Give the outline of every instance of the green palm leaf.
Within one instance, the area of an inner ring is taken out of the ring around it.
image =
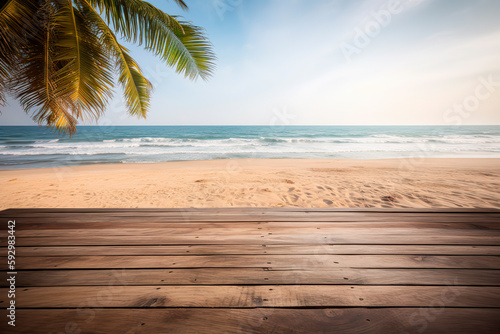
[[[114,84],[114,72],[118,72],[117,81],[123,88],[128,114],[144,118],[149,110],[152,87],[127,49],[121,45],[113,30],[126,40],[142,45],[180,73],[191,79],[207,79],[214,70],[215,56],[203,30],[196,26],[167,14],[145,1],[137,0],[50,0],[38,1],[8,0],[0,4],[0,105],[5,103],[7,93],[14,95],[36,122],[74,134],[78,121],[97,120],[104,112],[112,95]],[[184,0],[174,0],[182,9],[187,10]]]
[[[145,1],[137,0],[91,0],[99,8],[106,19],[126,40],[141,45],[158,56],[177,71],[192,79],[199,77],[207,80],[214,68],[215,56],[211,49],[211,45],[207,40],[202,29],[187,22],[179,21],[177,17],[168,15]]]
[[[103,43],[108,49],[109,54],[114,55],[116,62],[116,67],[119,73],[119,81],[123,88],[125,93],[126,103],[129,114],[145,118],[150,104],[150,97],[152,86],[150,82],[143,76],[139,67],[135,61],[129,54],[127,49],[120,45],[115,35],[98,14],[88,3],[84,2],[83,5],[89,16],[95,23],[101,34]]]
[[[112,95],[113,79],[113,64],[106,47],[101,41],[95,22],[91,20],[88,12],[81,5],[79,8],[73,7],[71,0],[60,0],[61,6],[61,14],[57,23],[61,28],[61,34],[57,42],[59,47],[58,60],[66,64],[57,72],[58,88],[58,94],[70,96],[77,106],[76,118],[90,118],[97,119],[102,113]]]

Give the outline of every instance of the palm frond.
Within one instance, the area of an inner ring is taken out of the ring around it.
[[[26,36],[26,40],[20,53],[19,64],[14,75],[11,79],[11,90],[15,93],[21,104],[27,112],[31,112],[31,117],[40,124],[45,124],[62,132],[73,133],[76,129],[77,117],[73,116],[78,108],[77,104],[72,100],[70,95],[66,94],[65,82],[60,80],[59,72],[67,65],[68,61],[63,59],[64,49],[58,43],[61,16],[65,15],[58,2],[46,2],[39,5],[35,13],[39,20],[40,24]]]
[[[138,64],[131,56],[128,50],[120,44],[110,25],[127,41],[138,43],[158,56],[177,71],[192,79],[199,77],[206,79],[213,72],[215,56],[203,30],[198,27],[163,12],[146,1],[134,0],[9,0],[0,2],[0,105],[6,104],[6,93],[13,94],[35,121],[63,132],[75,133],[78,121],[96,119],[102,115],[112,95],[114,71],[118,71],[118,81],[123,88],[129,114],[145,118],[149,108],[152,86],[142,73]],[[183,9],[188,10],[184,0],[172,0]]]
[[[150,106],[150,99],[152,88],[151,84],[143,75],[139,66],[132,57],[128,54],[128,50],[120,46],[120,53],[122,57],[118,58],[117,62],[117,66],[120,72],[119,81],[124,89],[124,91],[128,108],[128,112],[132,115],[145,118]]]
[[[15,1],[13,0],[0,0],[0,13],[9,6],[11,2]]]
[[[172,1],[176,2],[179,7],[186,11],[188,10],[188,6],[187,5],[184,1],[185,0],[174,0]]]
[[[125,97],[128,113],[140,117],[145,117],[149,109],[152,86],[150,82],[143,76],[139,66],[133,58],[129,55],[128,50],[121,45],[112,31],[90,4],[84,1],[82,4],[87,12],[89,17],[100,31],[102,38],[103,45],[107,45],[109,53],[113,56],[116,61],[116,67],[118,70],[119,76],[118,80],[124,90]]]
[[[10,76],[8,70],[8,66],[1,58],[0,61],[0,106],[4,106],[6,105],[6,101],[7,83],[10,79]],[[1,115],[1,111],[0,109],[0,113]]]
[[[34,120],[40,123],[47,122],[51,110],[57,104],[53,92],[55,88],[54,76],[55,68],[52,57],[54,40],[55,36],[54,31],[55,26],[53,25],[55,14],[55,8],[48,5],[40,5],[35,14],[45,22],[32,30],[30,35],[22,50],[22,60],[16,73],[16,76],[12,78],[12,87],[21,103],[26,111],[32,111],[36,109],[32,116]]]
[[[62,96],[68,96],[76,103],[76,119],[98,118],[104,110],[112,94],[113,80],[113,69],[114,65],[106,48],[102,43],[94,22],[90,20],[86,11],[81,8],[74,7],[71,0],[59,0],[61,7],[57,23],[60,28],[57,44],[58,49],[56,61],[65,64],[57,71],[58,90],[56,94]]]
[[[204,29],[194,25],[189,22],[179,21],[182,27],[182,31],[176,31],[175,33],[177,40],[174,39],[172,43],[168,43],[161,56],[169,65],[175,67],[178,73],[182,73],[186,76],[194,79],[198,76],[205,80],[211,76],[215,68],[215,55],[212,50],[212,46],[205,36]]]
[[[33,19],[36,15],[38,8],[32,1],[26,2],[19,0],[6,1],[0,13],[0,105],[5,105],[6,101],[6,95],[10,88],[11,78],[16,76],[16,72],[18,65],[21,61],[22,51],[24,47],[32,36],[32,32],[39,28],[39,22]]]
[[[195,26],[188,22],[179,21],[177,17],[168,15],[147,2],[140,0],[91,0],[100,9],[107,21],[111,23],[117,32],[128,41],[142,45],[159,57],[169,65],[174,67],[176,71],[192,79],[199,77],[206,79],[211,75],[215,67],[215,56],[203,30],[199,27]]]
[[[47,119],[47,126],[52,129],[61,133],[65,133],[74,134],[76,131],[76,124],[78,123],[78,119],[69,111],[76,107],[73,105],[73,101],[58,101],[59,103],[52,108],[50,115]]]

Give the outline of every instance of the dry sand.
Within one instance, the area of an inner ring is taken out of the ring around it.
[[[500,208],[500,159],[403,159],[381,160],[226,160],[174,162],[155,164],[120,164],[41,169],[0,171],[0,209],[10,208],[75,207],[85,208],[216,207],[281,207],[285,206],[308,207],[398,207],[402,208],[449,207],[469,207]]]

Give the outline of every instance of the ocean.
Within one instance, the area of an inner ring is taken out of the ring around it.
[[[43,127],[29,126],[0,126],[0,169],[39,168],[112,163],[147,163],[177,161],[242,158],[375,159],[421,157],[460,158],[500,158],[500,126],[283,126],[81,126],[73,137],[56,134]]]

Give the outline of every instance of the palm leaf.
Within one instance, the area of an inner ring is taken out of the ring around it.
[[[68,61],[60,58],[65,51],[58,43],[60,24],[65,13],[59,2],[47,2],[40,4],[34,13],[41,23],[23,37],[23,47],[18,56],[20,63],[16,68],[15,75],[11,79],[11,90],[15,92],[21,104],[27,112],[31,112],[32,118],[40,124],[45,124],[60,131],[72,133],[76,130],[77,117],[73,116],[77,108],[75,101],[66,92],[64,86],[65,82],[60,80],[60,70],[66,67]]]
[[[5,2],[0,13],[0,105],[5,105],[6,99],[6,94],[10,88],[11,77],[15,77],[15,73],[18,67],[17,64],[21,63],[22,51],[27,41],[31,36],[31,32],[36,31],[39,27],[38,22],[34,22],[31,18],[35,16],[38,8],[34,3],[17,0],[11,0]]]
[[[111,23],[117,32],[128,41],[142,45],[167,63],[175,68],[177,72],[183,74],[191,79],[199,77],[206,79],[210,76],[214,69],[215,54],[202,29],[187,22],[179,21],[176,16],[171,16],[158,9],[146,1],[136,0],[91,0],[100,9],[107,21]]]
[[[184,10],[188,11],[186,10],[188,10],[188,6],[187,5],[184,1],[185,0],[174,0],[174,2],[176,2],[178,6]]]
[[[82,4],[88,14],[89,19],[93,21],[101,33],[103,45],[106,45],[110,54],[114,57],[119,75],[118,80],[124,90],[127,108],[129,114],[141,117],[145,117],[149,109],[152,86],[150,82],[144,77],[136,61],[129,55],[128,50],[121,45],[112,31],[95,10],[87,2],[83,1]]]
[[[15,1],[13,0],[0,0],[0,13],[9,6],[11,2]]]
[[[91,118],[96,119],[101,115],[112,95],[113,79],[113,63],[106,48],[101,42],[94,22],[90,20],[85,10],[73,6],[71,0],[59,0],[61,8],[57,23],[61,27],[57,42],[58,56],[56,60],[64,64],[57,72],[58,90],[56,95],[69,96],[74,101],[77,108],[75,117],[79,119]]]
[[[56,85],[54,80],[55,66],[52,58],[53,52],[52,53],[55,36],[54,32],[55,8],[46,4],[38,7],[35,15],[43,19],[46,24],[38,27],[32,31],[25,44],[21,56],[22,61],[19,66],[15,76],[12,80],[13,89],[25,110],[30,111],[37,109],[32,116],[34,120],[40,123],[48,122],[50,114],[50,110],[54,108],[57,103],[53,92]]]
[[[104,111],[112,94],[114,71],[118,71],[118,81],[123,88],[128,112],[132,115],[144,117],[149,109],[152,86],[142,73],[137,63],[119,42],[109,24],[127,41],[138,43],[157,55],[177,71],[192,79],[199,77],[206,79],[213,71],[215,57],[202,29],[163,12],[146,1],[134,0],[9,0],[0,2],[0,104],[6,104],[6,93],[12,93],[35,121],[64,132],[75,133],[77,121],[98,118]],[[187,10],[184,0],[174,0],[182,9]]]

